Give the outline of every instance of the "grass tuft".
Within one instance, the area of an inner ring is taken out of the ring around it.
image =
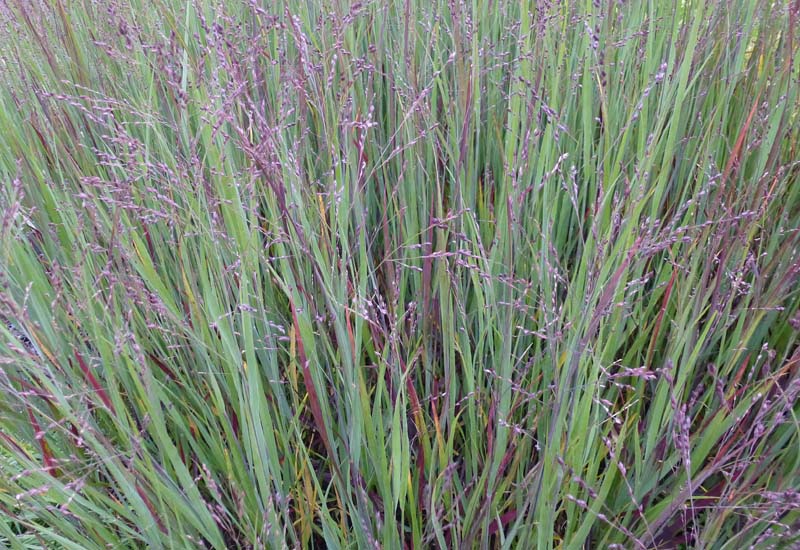
[[[797,1],[714,0],[601,2],[423,1],[309,2],[4,0],[0,7],[0,355],[0,546],[12,548],[562,548],[789,548],[800,543],[800,255],[800,67]]]

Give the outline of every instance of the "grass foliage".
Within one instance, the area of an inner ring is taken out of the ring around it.
[[[0,543],[11,548],[536,548],[789,548],[800,533],[800,312],[800,62],[797,58],[799,2],[742,0],[631,1],[389,0],[240,0],[2,0],[0,11],[0,369]]]

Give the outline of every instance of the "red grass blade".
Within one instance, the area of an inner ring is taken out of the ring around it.
[[[43,459],[44,465],[48,473],[53,474],[55,473],[56,468],[53,455],[44,437],[44,433],[39,424],[30,406],[26,405],[27,412],[29,420],[34,431],[34,435],[39,444]]]
[[[298,320],[295,307],[293,302],[290,298],[290,304],[297,341],[297,348],[300,361],[302,365],[303,375],[306,390],[308,394],[314,420],[317,430],[330,457],[333,460],[335,456],[332,449],[325,425],[319,400],[311,374],[302,339]]]
[[[114,414],[116,414],[113,404],[105,390],[94,376],[82,357],[76,350],[73,354],[77,360],[82,372],[105,406]]]

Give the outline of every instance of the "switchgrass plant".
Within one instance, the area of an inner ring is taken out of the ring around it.
[[[798,2],[744,0],[603,2],[238,0],[6,0],[2,1],[0,136],[0,547],[72,549],[129,548],[789,548],[800,543],[800,346],[800,203]]]

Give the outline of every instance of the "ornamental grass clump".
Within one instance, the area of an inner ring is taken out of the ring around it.
[[[800,543],[800,284],[800,70],[797,1],[714,0],[601,2],[399,1],[3,0],[0,11],[0,547],[64,549],[145,548],[662,548],[790,548]]]

